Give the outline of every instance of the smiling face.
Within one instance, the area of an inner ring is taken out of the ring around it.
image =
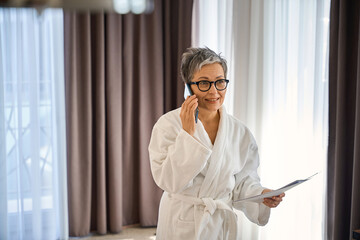
[[[225,99],[226,89],[222,91],[218,91],[212,83],[210,90],[204,92],[200,91],[196,85],[191,85],[193,93],[197,96],[198,100],[198,108],[203,112],[216,112],[222,105]],[[207,80],[212,82],[221,79],[225,79],[224,71],[222,67],[219,63],[214,63],[212,64],[204,65],[200,70],[195,73],[192,82],[198,82],[202,80]]]

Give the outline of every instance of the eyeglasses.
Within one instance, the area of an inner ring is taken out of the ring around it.
[[[196,82],[191,82],[187,84],[191,85],[196,84],[199,90],[203,92],[204,92],[208,91],[211,87],[212,83],[218,91],[222,91],[226,89],[229,82],[229,80],[225,79],[218,79],[220,80],[212,81],[203,80]]]

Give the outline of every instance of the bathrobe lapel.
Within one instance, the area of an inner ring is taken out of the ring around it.
[[[226,151],[227,140],[226,136],[228,127],[227,115],[223,106],[220,110],[220,119],[218,131],[214,145],[212,146],[211,141],[207,134],[207,133],[202,124],[199,125],[198,134],[198,139],[212,150],[212,154],[208,160],[208,164],[202,172],[205,173],[205,176],[199,192],[198,201],[206,207],[202,210],[198,209],[195,212],[195,226],[196,238],[197,240],[204,239],[213,239],[211,235],[215,230],[209,230],[209,226],[224,225],[223,231],[229,235],[223,239],[237,239],[236,215],[232,209],[231,199],[226,196],[220,199],[217,198],[219,189],[218,188],[221,183],[219,179],[223,173],[222,171],[226,158],[225,150]],[[222,222],[225,215],[228,220],[223,223]],[[215,209],[222,210],[215,213]],[[217,217],[214,217],[213,214],[217,214]]]
[[[218,184],[218,179],[221,173],[220,170],[223,163],[224,157],[224,153],[226,149],[227,118],[227,114],[223,106],[220,110],[220,119],[219,126],[217,134],[216,139],[212,148],[212,152],[211,156],[208,161],[209,163],[207,171],[204,180],[200,189],[199,196],[200,198],[207,197],[216,197],[216,191]],[[208,138],[208,142],[204,144],[208,145],[210,140],[204,127],[202,125],[203,131],[199,131],[199,134],[204,135]],[[204,136],[202,136],[199,138],[204,139]]]

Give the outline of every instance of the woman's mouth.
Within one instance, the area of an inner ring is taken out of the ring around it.
[[[204,100],[208,101],[207,102],[211,103],[215,103],[221,98],[209,98]]]

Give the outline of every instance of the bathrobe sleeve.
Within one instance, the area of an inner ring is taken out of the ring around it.
[[[244,198],[261,194],[261,193],[265,188],[261,186],[259,177],[257,171],[259,164],[259,158],[257,145],[253,137],[250,132],[247,132],[247,135],[241,145],[241,157],[245,163],[241,171],[235,175],[235,187],[233,191],[234,200]],[[234,203],[235,208],[242,211],[247,217],[251,221],[261,226],[265,225],[268,221],[270,216],[270,210],[267,206],[262,203],[250,202],[245,202],[241,203]]]
[[[164,119],[160,119],[155,125],[153,129],[149,146],[149,152],[152,175],[157,185],[164,190],[170,193],[177,193],[188,187],[192,186],[193,180],[201,171],[204,167],[211,154],[211,150],[207,148],[201,143],[178,126],[176,128],[176,123],[172,124],[171,121]]]

